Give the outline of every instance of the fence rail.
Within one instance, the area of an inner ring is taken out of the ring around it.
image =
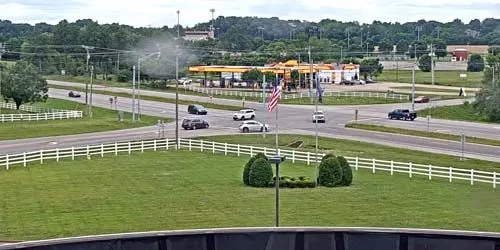
[[[323,92],[323,97],[358,97],[379,98],[401,100],[410,100],[410,95],[406,94],[397,94],[389,92],[372,92],[338,91],[327,91]],[[253,91],[233,91],[214,89],[192,87],[192,86],[185,87],[185,89],[192,91],[209,95],[235,96],[240,97],[249,97],[258,98],[269,97],[270,93],[257,92]],[[310,98],[312,94],[308,92],[300,92],[302,93],[287,94],[283,93],[281,99],[287,99]],[[312,93],[313,97],[317,93]]]
[[[21,165],[26,167],[27,163],[34,162],[38,162],[42,165],[45,160],[54,160],[58,161],[65,158],[71,158],[72,161],[77,157],[86,157],[90,159],[94,154],[103,158],[105,154],[114,154],[125,153],[130,154],[136,151],[143,152],[149,150],[157,151],[162,150],[177,149],[177,145],[174,139],[157,139],[141,141],[125,142],[58,149],[42,150],[15,154],[11,154],[0,156],[0,167],[5,167],[6,170],[15,165]],[[500,180],[500,178],[496,172],[492,172],[469,169],[462,169],[450,167],[442,167],[430,165],[416,164],[409,162],[401,162],[355,157],[345,157],[353,168],[357,171],[360,169],[367,169],[374,173],[381,171],[388,172],[392,175],[396,173],[406,174],[411,178],[414,176],[425,176],[430,180],[437,178],[445,179],[451,182],[457,180],[468,181],[472,186],[476,183],[486,183],[491,184],[495,189]],[[272,148],[260,147],[236,144],[232,144],[209,141],[189,139],[179,139],[179,148],[183,148],[190,151],[195,150],[203,152],[228,154],[240,156],[245,155],[251,156],[261,152],[270,157],[276,154],[276,149]],[[310,165],[320,161],[324,154],[322,153],[316,154],[311,152],[285,149],[279,149],[278,153],[284,156],[293,163],[298,162],[302,162]]]
[[[47,108],[43,108],[32,106],[21,105],[19,110],[33,113],[21,114],[0,114],[0,122],[5,123],[3,122],[26,121],[54,120],[56,120],[79,118],[83,117],[82,111],[68,110]],[[8,109],[16,109],[16,105],[14,103],[10,103],[0,102],[0,107]]]

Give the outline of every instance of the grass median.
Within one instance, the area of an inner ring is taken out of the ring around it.
[[[459,157],[400,148],[392,147],[352,140],[335,139],[324,137],[319,137],[318,141],[319,149],[323,152],[332,152],[336,154],[353,157],[372,158],[383,160],[392,160],[402,162],[410,162],[420,164],[430,164],[443,167],[450,167],[466,169],[478,169],[490,171],[500,171],[500,163],[473,159],[469,159],[463,162]],[[267,135],[265,139],[260,135],[225,135],[223,136],[215,136],[199,137],[198,139],[210,140],[235,144],[241,144],[258,146],[275,147],[275,135]],[[315,136],[301,135],[279,134],[279,144],[281,148],[285,148],[294,149],[288,145],[294,142],[302,141],[303,145],[298,149],[315,152]]]
[[[441,71],[435,71],[435,84],[438,85],[450,86],[463,87],[482,87],[483,72],[466,72],[458,70],[443,70]],[[378,81],[399,82],[408,83],[412,82],[412,70],[384,70],[377,78]],[[415,73],[415,82],[418,84],[432,84],[432,76],[431,72],[423,72],[418,69]],[[467,74],[467,78],[463,79],[460,78],[460,74]]]
[[[433,118],[464,121],[476,122],[495,123],[491,121],[486,117],[482,115],[475,111],[472,104],[460,104],[462,105],[444,106],[424,109],[417,111],[418,116],[423,117],[427,116],[430,113]]]
[[[245,107],[239,106],[225,105],[212,103],[193,101],[179,99],[178,101],[179,105],[183,105],[196,104],[204,106],[206,108],[234,111],[239,111]],[[96,89],[92,89],[93,93],[121,97],[132,98],[132,94],[116,92]],[[171,98],[159,97],[155,96],[141,95],[141,99],[145,100],[161,102],[166,103],[175,103],[175,99]],[[85,92],[85,88],[67,86],[53,85],[49,85],[49,88],[61,89]]]
[[[117,111],[96,107],[92,107],[93,118],[84,115],[84,118],[67,119],[59,120],[37,121],[21,121],[0,123],[0,140],[7,140],[27,138],[50,136],[66,135],[115,130],[155,125],[158,119],[162,119],[169,123],[173,120],[169,118],[162,118],[144,115],[141,116],[141,120],[134,123],[131,120],[131,113],[124,111],[124,121],[119,123]],[[52,98],[43,103],[26,104],[41,107],[84,111],[85,105],[70,101]]]
[[[418,130],[404,129],[384,126],[368,124],[360,124],[350,123],[345,125],[345,127],[350,128],[381,132],[397,134],[409,135],[422,137],[455,141],[461,141],[461,136],[459,135],[435,132],[430,132]],[[466,142],[471,143],[481,144],[495,146],[500,146],[500,140],[493,140],[489,139],[466,136]]]
[[[369,97],[351,97],[342,96],[338,97],[323,97],[322,103],[318,105],[358,105],[379,104],[383,104],[400,103],[409,102],[408,100],[392,99],[387,98]],[[311,98],[307,97],[302,98],[290,99],[281,99],[280,102],[282,104],[292,104],[307,105],[311,105]],[[315,103],[316,97],[313,100],[313,104]]]
[[[15,167],[0,174],[0,189],[2,193],[0,212],[2,224],[0,235],[3,240],[28,240],[87,235],[178,229],[273,226],[274,220],[274,188],[251,188],[242,184],[241,176],[243,167],[248,158],[207,153],[171,150],[167,151],[136,153],[129,155],[94,157],[90,160],[78,158],[74,161],[65,158],[59,162],[32,163],[25,167]],[[353,185],[349,187],[302,189],[281,189],[281,226],[349,226],[415,228],[430,228],[485,231],[500,231],[500,216],[498,190],[481,184],[470,186],[466,181],[450,183],[437,179],[429,180],[417,177],[410,179],[405,174],[392,176],[381,171],[374,174],[367,170],[355,171]],[[298,163],[284,162],[281,166],[281,175],[314,177],[314,167]]]

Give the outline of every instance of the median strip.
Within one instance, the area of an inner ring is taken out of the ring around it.
[[[367,124],[354,123],[350,123],[345,125],[346,128],[350,128],[388,133],[407,135],[429,138],[438,139],[448,140],[453,141],[461,141],[461,136],[452,134],[435,132],[430,132],[418,130],[414,130],[397,128],[377,125]],[[466,136],[466,142],[487,145],[496,146],[500,146],[500,140],[493,140],[489,139]]]

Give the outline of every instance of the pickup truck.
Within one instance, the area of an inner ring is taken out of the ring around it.
[[[417,116],[416,112],[411,111],[407,109],[396,109],[394,110],[388,114],[388,118],[391,119],[395,119],[399,120],[401,119],[408,120],[412,120],[412,121],[417,118]]]

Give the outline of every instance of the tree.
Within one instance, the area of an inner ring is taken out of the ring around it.
[[[437,58],[444,57],[447,55],[447,46],[445,42],[441,39],[433,41],[434,52]]]
[[[424,72],[430,72],[431,70],[431,57],[428,55],[424,55],[419,58],[419,62],[418,66],[421,71]]]
[[[246,72],[242,73],[241,77],[243,81],[251,82],[253,86],[253,84],[261,79],[262,79],[262,74],[259,70],[254,68]]]
[[[249,185],[250,185],[249,179],[249,175],[250,171],[252,165],[255,160],[261,158],[267,160],[269,159],[262,153],[257,153],[255,156],[251,157],[245,165],[243,172],[243,180],[244,184]]]
[[[16,64],[7,70],[6,79],[2,83],[2,95],[6,98],[12,99],[16,104],[17,110],[24,103],[41,101],[45,102],[48,97],[47,93],[48,89],[47,81],[40,75],[31,63],[22,60],[15,63]]]
[[[483,57],[481,55],[473,54],[475,55],[471,55],[467,63],[467,71],[470,72],[480,72],[484,70],[485,66]]]
[[[328,157],[320,163],[319,168],[319,172],[318,181],[319,185],[325,186],[328,187],[333,187],[337,186],[341,183],[342,177],[342,170],[339,162],[336,157]]]
[[[383,69],[383,67],[378,58],[372,58],[368,59],[365,59],[361,61],[360,66],[360,73],[365,77],[363,78],[367,79],[369,75],[371,79],[373,75],[374,76],[377,76],[382,73]]]
[[[252,164],[250,168],[249,175],[249,182],[250,186],[257,187],[267,187],[272,180],[273,176],[273,171],[271,165],[268,160],[267,160],[263,158],[257,158]]]
[[[351,167],[350,166],[347,160],[342,156],[338,156],[337,158],[340,164],[342,171],[342,176],[341,185],[346,186],[350,186],[352,183],[353,176]]]
[[[496,87],[497,88],[487,85],[481,89],[476,95],[476,99],[473,104],[473,108],[480,114],[485,116],[489,121],[494,122],[500,122],[500,88]]]

